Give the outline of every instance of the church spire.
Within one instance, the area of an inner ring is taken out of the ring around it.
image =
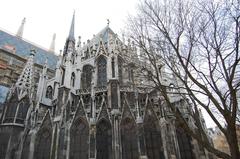
[[[23,33],[24,29],[25,21],[26,23],[26,18],[24,17],[20,26],[17,32],[16,36],[20,38],[22,38]]]
[[[52,40],[49,50],[49,51],[54,53],[55,51],[55,44],[56,34],[54,32]]]
[[[72,19],[72,21],[69,33],[68,39],[71,40],[75,41],[74,35],[74,31],[75,19],[75,11],[74,11]]]

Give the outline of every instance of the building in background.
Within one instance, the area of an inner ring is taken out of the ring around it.
[[[124,37],[121,39],[110,29],[109,24],[92,39],[82,46],[80,37],[77,43],[74,36],[74,15],[71,26],[63,51],[63,55],[59,57],[56,65],[50,60],[44,62],[39,59],[41,52],[37,49],[28,48],[23,52],[29,54],[28,59],[24,66],[15,83],[11,88],[8,94],[0,121],[0,159],[78,159],[177,159],[203,159],[207,158],[207,152],[199,147],[196,141],[186,134],[163,101],[158,91],[155,90],[150,80],[141,74],[141,67],[148,67],[145,61],[138,58],[137,49],[135,45],[129,39],[126,44]],[[175,95],[171,97],[173,103],[183,114],[188,107],[185,102],[181,97]],[[174,86],[176,80],[162,69],[162,78],[165,82],[166,86]],[[35,63],[44,65],[36,85],[36,79],[34,75]],[[55,65],[55,75],[52,77],[47,73],[49,69],[53,69]],[[189,114],[185,114],[187,121],[191,122]],[[45,55],[53,56],[53,54],[46,53]]]

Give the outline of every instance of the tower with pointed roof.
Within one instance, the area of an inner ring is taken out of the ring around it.
[[[36,96],[32,95],[33,89],[32,76],[34,51],[33,50],[16,84],[12,88],[1,119],[0,130],[0,148],[4,145],[5,149],[0,149],[0,154],[0,158],[33,159],[129,159],[166,159],[170,158],[189,159],[200,157],[203,159],[207,159],[205,151],[199,148],[195,141],[186,134],[181,128],[162,99],[158,91],[154,88],[152,83],[145,76],[141,76],[141,68],[150,66],[138,57],[137,48],[133,42],[129,39],[127,44],[119,39],[118,35],[111,30],[108,20],[107,26],[92,38],[82,45],[80,37],[76,47],[74,34],[75,12],[72,18],[69,34],[66,40],[63,52],[59,55],[54,78],[49,78],[46,73],[48,69],[48,60],[46,60],[39,78]],[[177,109],[187,108],[184,99],[179,97],[174,99],[172,104],[175,104]],[[169,76],[164,78],[167,79],[166,86],[177,81]],[[21,101],[26,99],[23,104],[26,109],[20,108]],[[17,125],[21,130],[15,131]],[[9,131],[4,131],[7,126]],[[186,114],[187,119],[191,117]],[[27,108],[25,103],[29,103]],[[26,111],[18,111],[22,109]]]

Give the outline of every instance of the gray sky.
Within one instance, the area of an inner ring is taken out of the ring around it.
[[[33,42],[43,47],[48,49],[50,45],[52,38],[53,34],[56,33],[56,52],[58,53],[60,49],[63,49],[64,43],[67,36],[68,35],[73,12],[75,9],[75,35],[76,39],[80,35],[83,41],[90,39],[107,25],[107,19],[110,19],[110,26],[114,32],[120,34],[125,25],[128,14],[133,13],[136,7],[137,0],[37,0],[8,0],[4,1],[1,1],[0,18],[0,28],[14,34],[16,33],[20,25],[23,18],[26,17],[26,21],[24,30],[23,37],[24,38]]]

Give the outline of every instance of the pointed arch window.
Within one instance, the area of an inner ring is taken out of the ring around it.
[[[24,124],[24,121],[26,117],[28,111],[29,105],[29,103],[23,100],[19,103],[18,108],[18,110],[17,114],[16,123]]]
[[[34,159],[46,159],[50,158],[51,146],[52,134],[51,129],[47,128],[42,128],[38,133],[36,137],[36,141],[34,142],[36,142],[34,150]]]
[[[103,119],[99,121],[97,125],[96,142],[97,155],[96,159],[111,159],[112,147],[112,141],[111,126],[109,122],[104,119]]]
[[[157,125],[157,118],[153,116],[153,115],[151,111],[152,110],[148,110],[144,119],[144,133],[146,148],[148,159],[164,159],[164,154],[163,147],[162,143],[161,132],[158,126]]]
[[[118,73],[119,83],[122,84],[123,82],[123,76],[122,78],[123,74],[123,63],[122,59],[118,58]]]
[[[176,132],[177,136],[178,143],[180,151],[180,154],[181,158],[188,159],[195,159],[194,153],[193,152],[193,148],[191,144],[191,137],[187,134],[186,133],[180,126],[177,126]]]
[[[115,61],[113,56],[111,64],[112,66],[112,76],[114,79],[115,75]]]
[[[53,95],[53,90],[51,86],[48,86],[46,92],[46,98],[52,99]]]
[[[75,73],[73,72],[71,76],[71,84],[70,84],[73,88],[75,84]]]
[[[81,119],[76,119],[78,120],[75,120],[71,128],[70,133],[70,159],[80,159],[78,158],[84,159],[88,159],[88,155],[89,131],[88,125]]]
[[[11,98],[10,97],[9,103],[8,103],[5,105],[6,109],[6,113],[4,121],[5,123],[9,123],[14,122],[14,120],[18,104],[17,106],[17,102],[18,103],[17,95],[15,92]]]
[[[100,86],[106,86],[107,84],[107,62],[106,60],[102,55],[98,60],[97,66],[98,70],[98,76],[97,85]]]
[[[121,125],[121,134],[122,152],[122,157],[125,159],[138,159],[139,157],[138,146],[137,129],[135,122],[131,119],[130,118],[126,118],[122,120]]]
[[[82,89],[91,89],[92,77],[93,67],[90,65],[85,65],[83,68],[81,79],[81,83]]]

